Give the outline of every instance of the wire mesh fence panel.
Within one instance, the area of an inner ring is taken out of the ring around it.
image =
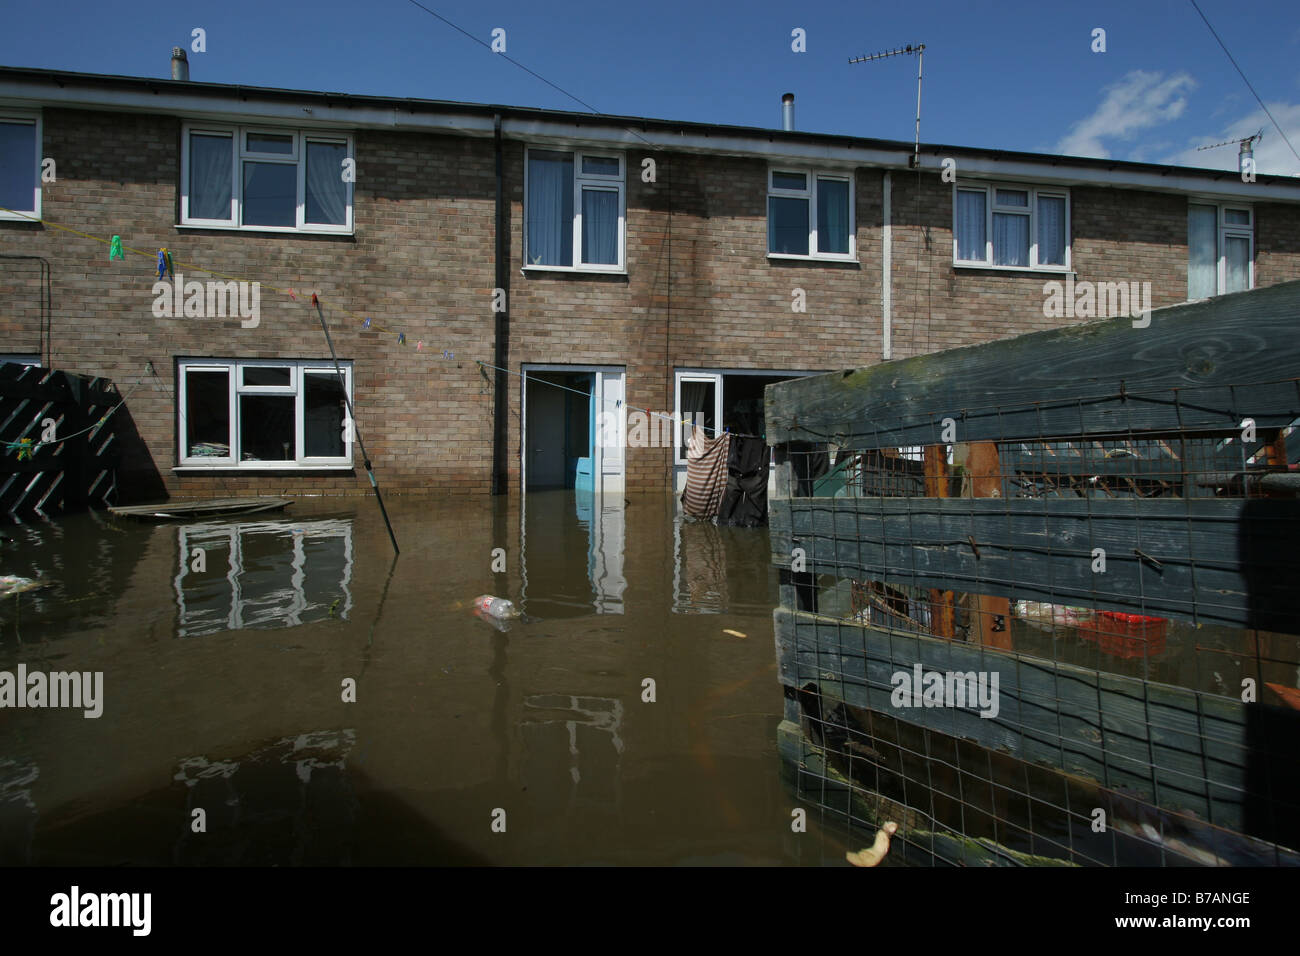
[[[1300,313],[1300,283],[1247,295],[1159,311],[1158,339],[1120,319],[768,387],[767,430],[776,443],[777,489],[771,504],[771,558],[782,574],[781,603],[774,616],[778,663],[788,702],[780,743],[802,797],[840,812],[854,829],[898,822],[898,858],[926,865],[1300,865],[1300,613],[1295,605],[1300,478],[1300,356],[1284,330]]]

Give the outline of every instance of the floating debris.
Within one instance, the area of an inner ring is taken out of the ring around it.
[[[2,575],[0,579],[0,597],[43,588],[48,586],[49,582],[11,575]]]
[[[521,617],[521,613],[511,601],[490,595],[481,595],[474,599],[473,605],[475,609],[490,617],[500,619],[515,619]]]
[[[871,847],[855,852],[846,852],[846,859],[855,866],[864,867],[873,867],[878,865],[888,853],[891,838],[898,828],[898,823],[890,821],[885,823],[878,831],[874,842]]]

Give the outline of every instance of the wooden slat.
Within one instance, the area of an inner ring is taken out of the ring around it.
[[[927,445],[923,451],[925,493],[927,497],[949,498],[949,478],[946,458],[947,448],[943,445]],[[955,633],[955,595],[951,589],[931,588],[929,592],[931,619],[931,632],[937,637],[952,638]]]
[[[1300,281],[1153,311],[1147,328],[1135,328],[1128,317],[1104,320],[837,373],[766,386],[766,440],[774,444],[795,440],[833,440],[847,447],[866,448],[933,444],[940,440],[943,418],[955,419],[957,441],[1028,439],[1037,437],[1239,428],[1243,417],[1254,417],[1257,428],[1284,427],[1300,414],[1300,392],[1292,380],[1280,385],[1255,384],[1300,378]],[[1177,405],[1172,401],[1174,389],[1182,390]]]
[[[851,578],[1093,607],[1300,634],[1300,614],[1294,601],[1294,546],[1300,538],[1300,512],[1294,501],[1277,499],[840,499],[773,500],[770,504],[770,539],[774,564],[787,567],[792,546],[806,550],[809,571]],[[1106,551],[1106,573],[1093,573],[1092,549]],[[1158,567],[1136,552],[1160,562]]]
[[[146,520],[161,520],[208,516],[240,515],[280,510],[293,503],[293,499],[273,497],[252,497],[248,498],[202,499],[183,501],[172,501],[160,504],[113,507],[108,510],[115,515]]]
[[[976,442],[957,450],[964,462],[968,497],[977,498],[1003,498],[1004,488],[998,444],[991,442]],[[1005,597],[983,594],[973,594],[970,598],[972,616],[971,641],[988,646],[1011,650],[1012,644],[1010,600]]]

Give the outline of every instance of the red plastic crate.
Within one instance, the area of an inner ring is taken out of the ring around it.
[[[1165,649],[1168,624],[1168,619],[1119,612],[1097,611],[1092,620],[1080,622],[1077,629],[1080,636],[1084,639],[1097,642],[1102,652],[1123,659],[1128,659],[1157,654]]]

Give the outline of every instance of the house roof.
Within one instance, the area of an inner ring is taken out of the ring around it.
[[[803,160],[907,170],[915,144],[899,140],[502,105],[275,88],[0,66],[0,102],[13,106],[85,108],[169,114],[196,120],[294,122],[300,125],[378,129],[419,130],[491,137],[496,117],[500,117],[505,137],[536,142],[763,157],[784,162]],[[955,159],[959,177],[1032,179],[1063,184],[1087,184],[1217,196],[1245,201],[1260,200],[1300,202],[1300,177],[1259,175],[1253,183],[1243,183],[1237,171],[1200,168],[931,143],[920,144],[920,169],[938,173],[945,158]]]

